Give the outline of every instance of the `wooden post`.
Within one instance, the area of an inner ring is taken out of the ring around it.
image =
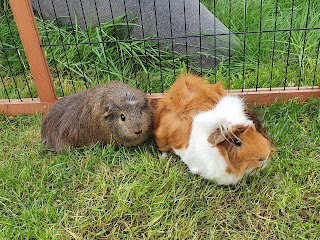
[[[38,96],[41,102],[53,102],[57,99],[51,75],[48,64],[46,58],[44,50],[41,46],[41,41],[40,37],[33,12],[32,6],[30,0],[9,0],[12,10],[13,14],[19,33],[26,55],[30,68],[31,74],[34,80]]]

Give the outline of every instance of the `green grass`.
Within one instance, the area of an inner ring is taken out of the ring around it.
[[[0,115],[0,239],[315,239],[320,237],[320,184],[319,180],[320,164],[320,99],[314,99],[303,105],[292,102],[257,108],[277,147],[278,153],[267,168],[251,176],[245,177],[236,187],[222,187],[189,173],[186,167],[174,154],[167,159],[160,158],[153,139],[138,148],[101,147],[98,143],[93,149],[71,150],[60,155],[50,152],[41,145],[40,132],[42,115],[10,117]],[[132,44],[125,42],[89,45],[47,46],[45,48],[58,95],[63,96],[112,79],[126,81],[148,92],[159,92],[170,87],[174,79],[174,74],[186,69],[183,59],[172,60],[172,56],[165,52],[158,52],[156,43],[138,41]],[[247,34],[245,56],[243,35],[238,35],[241,44],[231,59],[230,71],[227,62],[222,62],[216,71],[210,70],[205,73],[210,82],[221,79],[228,88],[270,87],[276,87],[306,85],[317,85],[319,73],[314,76],[318,56],[319,30],[291,32],[289,64],[286,74],[287,51],[289,42],[289,32]],[[3,15],[10,10],[7,1],[2,1],[0,11],[0,99],[38,96],[36,92],[11,14]],[[44,44],[52,44],[83,42],[119,39],[119,31],[123,26],[122,18],[86,32],[65,26],[58,29],[56,22],[43,21],[38,17],[37,22]],[[232,1],[232,16],[229,17],[229,1],[216,0],[218,18],[234,32],[244,32],[244,1]],[[259,31],[260,1],[247,0],[247,18],[246,31]],[[262,30],[274,30],[275,0],[263,0],[262,17]],[[288,29],[290,25],[291,1],[279,1],[276,29]],[[309,1],[295,0],[293,28],[305,27]],[[320,3],[316,0],[310,0],[308,27],[319,27]],[[202,0],[208,9],[213,11],[213,0]],[[259,52],[259,37],[262,45]]]
[[[116,148],[112,146],[102,147],[98,144],[91,149],[71,150],[65,153],[56,154],[49,151],[41,144],[40,135],[41,115],[12,117],[0,116],[0,230],[0,239],[235,239],[316,239],[320,237],[320,183],[319,179],[320,163],[320,99],[314,99],[303,105],[292,102],[284,104],[275,104],[269,107],[257,108],[279,151],[267,168],[247,177],[234,187],[222,187],[189,173],[184,163],[172,154],[167,160],[160,158],[153,139],[138,148]]]
[[[206,75],[210,81],[222,80],[227,88],[236,89],[242,88],[303,86],[318,85],[319,71],[319,54],[320,30],[295,30],[299,28],[310,28],[319,27],[320,11],[320,2],[316,0],[295,0],[292,18],[292,25],[293,31],[267,32],[259,34],[260,28],[260,14],[262,19],[261,26],[262,31],[290,29],[291,15],[291,1],[279,1],[276,14],[276,0],[264,0],[260,9],[260,1],[246,0],[246,9],[243,1],[232,1],[231,15],[229,15],[230,6],[229,1],[221,0],[202,0],[208,9],[214,12],[214,2],[216,2],[216,15],[222,22],[234,32],[256,32],[244,35],[237,34],[240,43],[230,60],[230,69],[228,60],[221,63],[216,70],[205,70]],[[93,28],[86,32],[76,27],[73,31],[70,26],[58,27],[56,22],[43,21],[37,16],[37,24],[42,38],[56,89],[59,96],[67,95],[110,80],[123,80],[142,89],[147,92],[161,92],[165,89],[169,88],[174,80],[174,75],[185,69],[184,58],[178,59],[176,53],[173,57],[170,53],[157,50],[157,43],[138,41],[130,43],[124,42],[101,44],[101,41],[121,39],[126,38],[119,33],[122,28],[126,28],[124,19],[119,18],[105,24],[98,28]],[[0,84],[6,87],[7,94],[4,87],[0,89],[0,98],[36,97],[36,91],[30,75],[28,67],[8,5],[7,1],[3,1],[0,13],[0,48],[9,48],[13,50],[0,51]],[[91,42],[99,42],[91,45],[74,43]],[[65,46],[56,46],[62,43],[69,43]],[[243,25],[246,12],[246,26]],[[189,67],[196,71],[200,69]],[[17,46],[19,50],[12,49]],[[15,89],[17,85],[20,92]],[[289,41],[290,47],[288,56]]]

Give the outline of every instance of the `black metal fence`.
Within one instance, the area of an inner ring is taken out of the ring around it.
[[[318,84],[319,73],[318,68],[320,40],[320,2],[316,0],[264,0],[256,1],[250,0],[236,1],[228,0],[154,0],[150,1],[136,0],[79,0],[32,0],[39,31],[47,57],[56,90],[59,96],[67,95],[110,80],[121,80],[136,86],[149,93],[162,92],[172,84],[176,75],[183,71],[193,71],[206,76],[208,80],[213,82],[221,80],[228,89],[269,88],[280,87],[284,89],[288,87],[314,86]],[[19,38],[8,2],[1,2],[0,30],[0,79],[1,83],[0,98],[3,99],[36,97],[36,92],[29,72],[29,68]]]
[[[1,83],[0,92],[0,99],[8,99],[9,101],[12,99],[33,98],[36,97],[36,93],[34,84],[31,76],[29,72],[29,66],[27,61],[25,55],[17,30],[15,23],[14,23],[10,7],[8,1],[3,1],[5,2],[1,2],[0,11],[0,85]]]

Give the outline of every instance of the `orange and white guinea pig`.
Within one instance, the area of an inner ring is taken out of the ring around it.
[[[244,103],[239,97],[226,95],[225,91],[220,83],[214,84],[210,84],[200,77],[190,74],[185,74],[179,76],[167,94],[158,103],[154,115],[154,121],[156,141],[159,149],[164,152],[172,150],[176,153],[187,166],[192,173],[200,175],[206,179],[214,180],[220,185],[225,185],[236,184],[246,174],[257,168],[266,166],[267,161],[273,151],[273,145],[267,135],[257,114],[246,108]]]

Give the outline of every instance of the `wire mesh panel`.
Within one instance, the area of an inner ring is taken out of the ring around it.
[[[141,15],[133,20],[128,17],[126,0],[121,5],[121,12],[114,10],[113,5],[116,5],[115,1],[104,1],[105,6],[109,11],[109,17],[106,22],[101,23],[97,5],[97,1],[93,1],[91,6],[96,12],[90,17],[94,16],[97,22],[96,27],[89,25],[86,15],[86,10],[82,2],[77,2],[77,6],[80,13],[73,13],[74,5],[70,5],[68,1],[63,1],[60,4],[55,1],[50,1],[49,5],[40,0],[32,2],[39,13],[38,21],[38,25],[43,41],[43,45],[47,52],[48,59],[59,95],[65,95],[65,92],[73,92],[84,89],[97,84],[105,82],[111,79],[125,81],[135,85],[141,88],[147,92],[162,92],[164,89],[164,73],[171,74],[171,79],[174,79],[174,74],[178,65],[173,52],[159,48],[163,41],[169,41],[171,40],[159,38],[156,11],[154,11],[155,25],[155,36],[146,36],[144,26],[145,21],[142,11],[141,1],[137,1],[135,12]],[[137,28],[141,29],[139,37],[132,37],[132,28]],[[43,19],[51,17],[55,21],[48,21]],[[50,12],[49,16],[45,16],[42,12]],[[60,11],[60,15],[65,15],[62,19],[56,11]],[[135,20],[140,21],[140,25],[136,24]],[[60,8],[63,3],[63,9]]]
[[[63,95],[69,89],[73,91],[113,79],[131,82],[149,92],[161,92],[172,84],[176,74],[185,69],[205,74],[212,81],[222,80],[229,89],[286,87],[316,85],[318,80],[319,36],[320,3],[316,0],[300,1],[296,0],[288,1],[268,0],[252,1],[248,0],[240,1],[204,0],[200,2],[185,0],[174,1],[164,0],[152,0],[147,4],[140,0],[106,1],[91,0],[91,5],[86,1],[75,1],[58,0],[46,2],[37,0],[33,3],[39,14],[38,23],[48,55],[59,93]],[[212,20],[213,26],[210,30],[207,26]],[[212,18],[208,17],[207,10],[212,14]],[[221,31],[221,24],[227,27]],[[104,15],[102,10],[110,13]],[[204,48],[207,42],[212,43]],[[48,18],[54,21],[43,20]],[[62,12],[61,3],[64,7]]]
[[[31,76],[29,70],[29,66],[24,53],[17,30],[12,14],[10,7],[7,1],[3,1],[5,2],[1,2],[0,11],[0,87],[0,99],[6,100],[9,102],[15,99],[19,99],[21,102],[23,98],[30,98],[32,99],[37,96],[34,84]]]
[[[320,33],[319,28],[319,18],[320,2],[311,0],[307,1],[292,0],[288,1],[268,0],[252,1],[248,0],[240,1],[223,1],[214,0],[210,1],[206,1],[206,5],[214,12],[216,12],[218,18],[227,25],[238,38],[239,42],[235,52],[228,61],[222,64],[222,71],[219,70],[215,73],[222,78],[228,78],[228,85],[232,88],[258,88],[265,87],[269,88],[278,87],[290,87],[311,86],[316,85],[318,77],[317,70],[318,66]]]
[[[148,1],[132,0],[31,0],[36,13],[36,20],[58,96],[64,96],[112,80],[125,81],[149,93],[162,92],[169,88],[180,71],[192,71],[206,76],[209,81],[214,82],[221,80],[228,89],[267,88],[313,86],[317,85],[319,76],[318,70],[320,39],[320,2],[316,0],[291,0],[287,1],[271,0],[245,0],[241,1],[209,0],[154,0]],[[31,84],[28,69],[15,28],[10,11],[8,13],[8,5],[5,1],[1,7],[1,31],[6,28],[6,33],[1,35],[1,85],[1,98],[19,98],[35,96],[34,88]],[[10,80],[5,80],[10,75]]]

